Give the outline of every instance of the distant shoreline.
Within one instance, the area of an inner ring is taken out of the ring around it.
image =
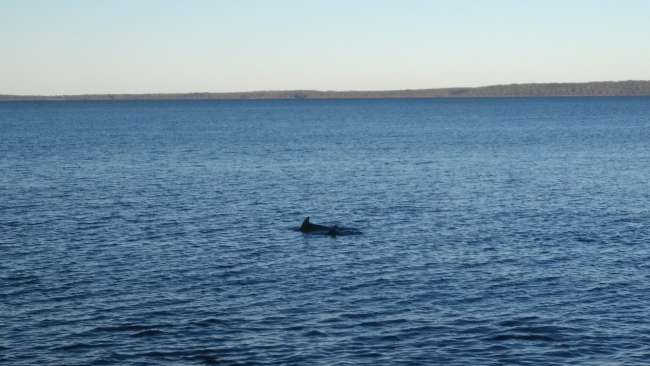
[[[650,96],[650,81],[634,80],[627,81],[616,81],[573,83],[540,83],[496,85],[477,87],[422,89],[389,90],[383,91],[329,91],[307,90],[267,91],[209,93],[161,93],[139,94],[97,94],[75,95],[0,95],[0,101],[103,101],[172,100],[291,100],[312,99],[419,99],[442,98],[495,97],[575,97]]]

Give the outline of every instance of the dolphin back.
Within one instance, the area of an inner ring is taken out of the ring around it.
[[[326,235],[330,236],[353,235],[358,235],[362,233],[355,228],[339,226],[335,225],[329,226],[310,223],[310,218],[308,215],[303,221],[299,229],[298,230],[304,233]]]

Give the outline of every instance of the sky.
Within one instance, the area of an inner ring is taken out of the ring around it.
[[[267,0],[183,0],[92,0],[0,0],[0,94],[170,93],[308,89],[329,90],[365,90],[410,89],[536,82],[574,82],[610,80],[650,79],[650,0],[529,0],[437,0],[372,0]]]

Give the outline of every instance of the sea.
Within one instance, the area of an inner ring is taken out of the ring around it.
[[[0,365],[648,365],[650,355],[650,98],[493,98],[477,99],[0,102]],[[308,215],[313,223],[355,228],[361,235],[308,235],[295,230]]]

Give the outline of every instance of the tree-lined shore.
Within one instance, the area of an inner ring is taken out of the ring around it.
[[[650,81],[631,80],[631,81],[570,83],[540,83],[497,85],[478,87],[422,89],[393,90],[379,91],[329,91],[307,90],[265,91],[210,93],[111,94],[61,95],[0,95],[0,101],[75,101],[94,100],[98,101],[107,100],[232,100],[297,99],[389,99],[412,98],[451,98],[474,97],[567,97],[584,96],[593,97],[616,96],[650,96]]]

